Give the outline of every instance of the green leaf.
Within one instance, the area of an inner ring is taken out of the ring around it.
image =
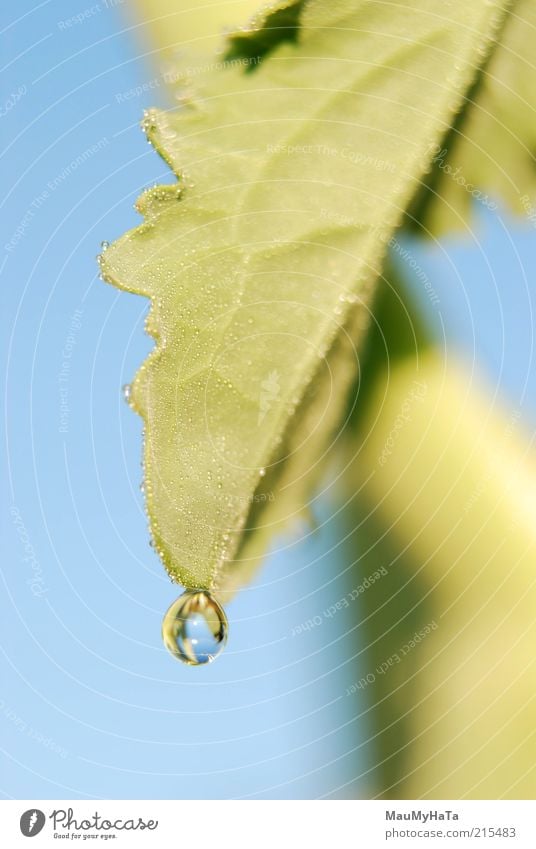
[[[102,257],[102,273],[109,282],[152,299],[147,328],[157,345],[132,382],[131,404],[145,419],[145,490],[152,535],[169,574],[184,585],[221,590],[241,584],[274,531],[304,505],[346,405],[346,391],[357,369],[356,345],[367,323],[367,305],[380,270],[385,245],[418,186],[434,143],[445,133],[501,21],[501,3],[453,1],[448,8],[438,0],[399,5],[364,2],[328,4],[313,0],[303,5],[295,38],[289,38],[289,17],[253,74],[237,53],[237,41],[231,42],[233,61],[189,60],[192,89],[177,110],[149,112],[143,123],[149,139],[179,177],[179,185],[158,187],[145,193],[137,204],[146,221],[110,247]],[[251,33],[251,40],[265,44],[264,23]]]
[[[519,0],[513,6],[513,12],[507,16],[498,44],[476,80],[459,117],[443,141],[438,144],[434,153],[434,167],[426,190],[421,193],[413,213],[429,232],[439,232],[469,226],[476,203],[492,209],[497,208],[497,202],[503,201],[517,212],[533,213],[536,200],[536,76],[534,64],[534,46],[536,39],[536,4],[531,0]]]

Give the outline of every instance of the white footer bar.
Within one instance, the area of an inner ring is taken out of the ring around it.
[[[185,849],[322,849],[374,849],[378,847],[407,847],[413,849],[432,847],[492,847],[496,849],[534,849],[536,845],[536,803],[527,801],[435,801],[423,803],[411,801],[207,801],[115,800],[91,801],[12,800],[0,802],[0,843],[6,847],[59,847],[71,844],[118,847],[139,846]]]

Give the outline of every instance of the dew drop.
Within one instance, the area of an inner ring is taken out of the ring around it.
[[[223,608],[207,590],[188,590],[173,603],[164,616],[162,630],[164,645],[175,658],[189,665],[195,666],[212,662],[224,648],[227,640],[228,622]]]

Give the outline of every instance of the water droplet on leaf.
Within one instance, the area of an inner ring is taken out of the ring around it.
[[[211,662],[223,649],[227,641],[228,623],[224,610],[211,593],[204,590],[188,590],[173,603],[164,616],[162,628],[162,635],[165,646],[174,657],[189,665],[201,665]]]

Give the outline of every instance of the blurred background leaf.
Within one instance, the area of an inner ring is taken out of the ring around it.
[[[389,266],[379,294],[368,344],[375,375],[362,398],[344,459],[347,506],[344,512],[348,547],[354,554],[353,588],[382,564],[389,572],[363,594],[367,613],[357,632],[362,665],[374,680],[361,682],[369,701],[378,747],[376,782],[380,795],[395,798],[533,798],[536,762],[535,716],[536,670],[534,661],[536,593],[535,556],[536,460],[518,410],[510,412],[487,395],[480,379],[456,357],[442,358],[430,343],[401,284],[399,271]],[[414,636],[431,624],[435,625],[423,639]]]

